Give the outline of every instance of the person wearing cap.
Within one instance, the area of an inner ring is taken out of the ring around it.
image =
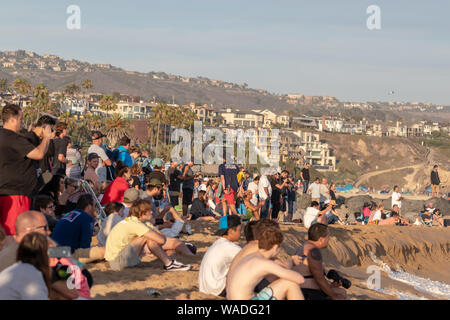
[[[174,238],[178,236],[181,231],[182,231],[185,224],[184,220],[180,217],[179,213],[167,202],[165,204],[163,208],[162,205],[156,206],[155,204],[155,200],[161,200],[163,192],[163,185],[161,181],[155,178],[151,179],[150,180],[148,176],[146,179],[146,193],[149,197],[152,204],[152,209],[153,217],[155,220],[155,224],[161,231],[165,236]],[[164,217],[169,213],[174,221],[173,223],[169,221],[164,221]],[[187,223],[185,228],[187,233],[190,234],[190,225]]]
[[[134,188],[129,188],[129,189],[125,191],[123,200],[122,204],[124,205],[124,212],[123,217],[127,217],[129,214],[129,210],[134,202],[140,199],[144,198],[142,193],[138,190]]]
[[[181,187],[182,177],[182,173],[178,168],[178,160],[174,159],[171,162],[170,166],[167,171],[167,175],[166,179],[169,183],[168,187],[170,200],[172,206],[175,207],[179,205],[179,199]]]
[[[151,180],[152,179],[157,179],[162,182],[166,187],[167,185],[166,177],[163,171],[163,169],[164,163],[162,159],[158,158],[154,158],[152,161],[153,171],[146,175],[146,178]]]
[[[100,158],[97,153],[89,153],[87,157],[87,166],[84,172],[84,179],[92,182],[94,186],[94,192],[98,195],[100,194],[102,183],[99,178],[96,170],[99,164],[99,158]]]
[[[96,173],[101,183],[107,181],[107,167],[112,166],[112,162],[107,155],[105,149],[102,147],[103,143],[103,137],[106,137],[99,131],[93,131],[91,135],[92,143],[88,150],[88,154],[93,153],[97,154],[99,158],[99,163],[96,169]]]
[[[335,210],[336,206],[336,201],[334,200],[326,200],[324,205],[328,205],[328,203],[331,207],[331,209],[325,213],[325,217],[327,218],[327,223],[330,224],[336,224],[334,223],[344,224],[344,223]]]
[[[220,236],[208,249],[203,257],[200,266],[198,281],[199,281],[199,289],[202,293],[225,297],[226,295],[225,289],[227,276],[229,268],[235,256],[240,252],[241,248],[240,246],[234,243],[240,239],[242,226],[240,217],[236,215],[228,215],[220,218],[219,223],[219,229],[216,234]]]

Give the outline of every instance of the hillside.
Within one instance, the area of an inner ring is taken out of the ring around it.
[[[337,173],[326,173],[329,178],[338,183],[354,183],[358,185],[380,189],[386,187],[391,187],[396,184],[405,188],[422,190],[429,185],[429,177],[432,165],[436,164],[440,166],[441,184],[448,184],[450,176],[450,164],[449,159],[446,155],[449,142],[440,146],[433,146],[429,148],[420,144],[419,140],[415,141],[398,137],[378,137],[338,134],[321,133],[319,137],[330,145],[337,160]]]

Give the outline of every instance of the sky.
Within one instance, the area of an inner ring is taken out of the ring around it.
[[[274,93],[336,96],[340,101],[419,101],[450,105],[450,18],[450,0],[331,0],[313,1],[293,0],[226,0],[172,0],[90,1],[78,0],[34,1],[16,0],[0,3],[0,51],[22,49],[40,54],[56,54],[65,59],[75,59],[92,63],[108,63],[127,70],[143,72],[158,71],[185,76],[200,76],[237,83],[247,83],[250,88],[264,89]],[[70,15],[66,12],[68,5],[79,5],[81,12],[81,29],[69,30],[65,24]],[[371,4],[380,7],[381,30],[369,30],[366,23],[370,15],[366,11]]]

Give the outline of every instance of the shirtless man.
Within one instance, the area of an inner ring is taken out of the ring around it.
[[[316,223],[309,228],[308,233],[308,241],[297,251],[297,255],[303,258],[303,263],[293,267],[293,270],[297,271],[302,274],[305,280],[301,287],[301,288],[306,300],[327,300],[331,299],[335,300],[346,299],[347,297],[345,289],[340,288],[341,284],[336,282],[330,283],[325,277],[322,256],[320,250],[327,247],[328,245],[330,235],[327,225]]]
[[[280,246],[283,240],[283,236],[280,230],[274,227],[270,227],[262,231],[259,237],[258,244],[258,251],[246,256],[239,261],[229,275],[226,291],[228,300],[281,300],[285,299],[290,300],[303,300],[303,295],[301,292],[299,285],[303,283],[304,279],[299,273],[283,267],[271,260],[277,256],[280,250]],[[270,274],[277,276],[279,279],[271,283],[255,296],[254,290],[256,285],[265,277]],[[295,263],[299,263],[298,259]]]

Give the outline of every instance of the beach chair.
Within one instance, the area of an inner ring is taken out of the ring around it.
[[[419,220],[422,225],[431,227],[433,225],[433,221],[431,218],[431,221],[425,221],[423,217],[424,213],[422,212],[420,212],[419,215]]]

